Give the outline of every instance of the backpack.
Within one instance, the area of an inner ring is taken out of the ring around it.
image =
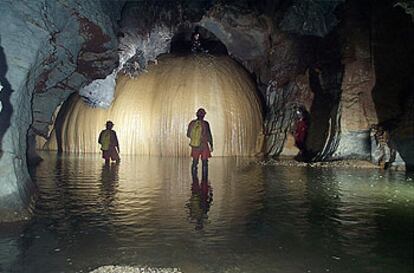
[[[104,130],[101,134],[100,142],[101,146],[101,150],[109,150],[111,135],[111,131],[107,130]]]
[[[202,124],[200,120],[196,120],[194,124],[191,131],[190,136],[190,146],[195,147],[199,147],[201,144],[202,128]]]

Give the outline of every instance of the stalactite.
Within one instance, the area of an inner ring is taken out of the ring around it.
[[[68,104],[60,124],[61,128],[56,134],[62,141],[62,150],[81,153],[86,152],[99,152],[97,141],[98,134],[104,127],[106,120],[113,120],[120,142],[121,154],[136,154],[170,156],[189,156],[189,142],[186,136],[186,129],[189,122],[194,119],[197,108],[202,107],[207,111],[206,120],[210,123],[214,140],[214,156],[253,155],[261,151],[262,134],[262,121],[260,104],[256,93],[255,86],[247,73],[236,63],[227,57],[218,57],[199,55],[179,57],[162,57],[158,63],[151,66],[148,72],[135,79],[124,76],[118,77],[115,97],[113,104],[108,110],[91,108],[77,98],[73,98]],[[59,149],[55,137],[47,145],[49,149]]]

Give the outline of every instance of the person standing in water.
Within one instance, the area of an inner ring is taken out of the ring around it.
[[[306,157],[306,139],[308,132],[309,122],[309,118],[308,120],[306,109],[302,108],[299,108],[296,112],[297,116],[293,132],[294,137],[295,141],[295,146],[299,149],[299,153],[298,154],[295,158],[296,160],[303,161]]]
[[[196,173],[198,168],[199,158],[201,158],[202,162],[202,177],[207,176],[208,170],[208,158],[211,157],[211,153],[213,150],[213,140],[209,124],[204,118],[206,114],[206,112],[203,108],[199,108],[196,113],[197,118],[191,121],[188,126],[187,133],[187,137],[190,138],[191,154],[192,159],[193,157],[192,168],[192,173]]]
[[[120,163],[120,159],[119,155],[120,151],[118,139],[115,131],[113,130],[112,129],[114,125],[112,121],[107,121],[106,124],[106,129],[102,131],[101,132],[98,139],[98,143],[101,144],[102,156],[105,160],[105,164],[109,164],[111,160],[117,162],[115,163]]]

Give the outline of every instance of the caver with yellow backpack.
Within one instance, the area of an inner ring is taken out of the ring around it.
[[[192,170],[193,172],[197,170],[199,159],[201,156],[203,171],[203,175],[207,174],[208,158],[210,157],[213,150],[213,140],[209,124],[204,118],[207,112],[201,107],[196,113],[197,119],[191,121],[188,127],[187,131],[187,135],[190,139],[191,153],[192,159],[193,157]]]
[[[110,162],[110,160],[116,161],[118,164],[120,161],[119,152],[120,152],[118,140],[117,136],[115,131],[113,130],[112,129],[114,125],[111,121],[107,121],[106,124],[106,129],[102,131],[101,132],[98,139],[98,143],[101,144],[102,156],[105,160],[105,164]]]

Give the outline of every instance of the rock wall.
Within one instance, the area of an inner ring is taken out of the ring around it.
[[[382,2],[374,6],[372,12],[373,36],[373,56],[375,64],[375,74],[376,80],[372,95],[379,124],[390,133],[390,143],[397,151],[406,164],[407,169],[414,170],[414,82],[412,72],[414,65],[414,24],[411,16],[406,14],[401,7],[389,8],[393,6],[388,2]]]
[[[57,1],[41,0],[37,1],[25,0],[18,1],[2,0],[0,6],[1,17],[0,22],[0,80],[3,88],[0,92],[1,105],[0,120],[0,207],[3,214],[26,208],[33,194],[34,186],[31,182],[27,169],[26,155],[27,143],[33,143],[34,134],[47,136],[51,117],[57,106],[71,94],[92,80],[98,78],[103,78],[115,68],[118,63],[116,29],[114,23],[122,5],[122,1]]]
[[[399,0],[401,1],[397,1],[394,5],[394,7],[402,7],[407,14],[411,15],[412,20],[414,23],[414,2],[411,0]]]
[[[345,2],[345,0],[318,1],[314,0],[309,0],[305,1],[299,0],[294,0],[293,2],[287,10],[279,24],[281,30],[303,35],[311,35],[321,37],[323,37],[327,35],[335,28],[339,21],[336,17],[335,12],[338,5]]]
[[[312,65],[309,70],[310,87],[314,95],[314,98],[310,110],[310,114],[309,127],[306,140],[306,152],[305,161],[322,161],[326,160],[334,153],[338,146],[340,128],[340,109],[341,85],[343,77],[343,66],[340,61],[340,57],[337,33],[333,33],[322,40],[317,40],[316,57]]]
[[[393,5],[392,1],[385,1],[372,5],[359,1],[347,0],[336,13],[339,21],[329,15],[324,17],[315,9],[331,11],[330,7],[318,7],[316,2],[295,2],[287,9],[287,13],[280,15],[279,28],[288,32],[307,36],[289,36],[273,48],[280,56],[274,59],[268,56],[266,68],[273,65],[275,72],[268,74],[270,78],[266,89],[266,154],[271,156],[284,155],[293,155],[296,151],[291,133],[295,118],[291,109],[287,105],[294,104],[302,106],[310,112],[310,121],[306,146],[306,161],[317,161],[355,159],[376,160],[378,147],[372,146],[370,133],[372,125],[379,124],[385,127],[391,138],[387,145],[397,152],[394,164],[406,164],[408,169],[412,168],[414,155],[413,106],[413,82],[409,72],[414,65],[411,57],[414,53],[412,38],[413,34],[412,22],[399,6],[403,7],[408,14],[407,5]],[[302,78],[303,89],[294,88],[297,77]],[[320,14],[311,23],[307,18],[307,13]],[[320,24],[324,19],[329,18],[337,24],[332,26],[327,22]],[[313,6],[304,10],[305,5]],[[289,12],[294,14],[286,19]],[[337,7],[340,1],[336,1]]]
[[[148,64],[156,61],[156,59],[160,54],[169,52],[172,37],[178,25],[184,24],[181,2],[172,0],[162,4],[152,1],[145,0],[143,1],[132,1],[126,2],[122,9],[122,15],[119,21],[119,31],[117,36],[119,44],[117,52],[119,56],[119,64],[107,78],[94,81],[80,90],[79,94],[91,107],[109,108],[114,98],[115,87],[115,82],[118,72],[120,72],[134,78],[147,71]],[[203,4],[199,9],[203,10]]]
[[[339,31],[342,42],[342,55],[341,62],[344,66],[344,74],[341,88],[342,92],[340,101],[340,132],[338,148],[331,158],[338,159],[370,159],[371,150],[370,143],[370,126],[377,123],[375,107],[371,93],[375,83],[375,74],[370,37],[371,25],[370,13],[368,9],[364,8],[364,4],[355,1],[345,4],[344,20]]]

